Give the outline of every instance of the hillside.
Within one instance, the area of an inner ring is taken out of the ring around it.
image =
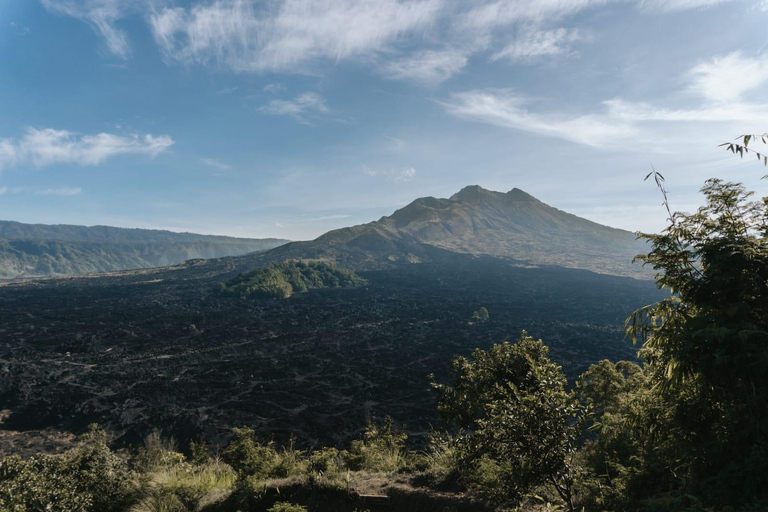
[[[366,281],[351,271],[321,262],[314,262],[289,261],[271,264],[240,275],[226,282],[220,282],[218,287],[223,295],[244,298],[287,298],[294,294],[317,289],[354,287],[365,285]]]
[[[280,239],[241,239],[232,237],[177,233],[161,230],[131,229],[100,226],[47,225],[0,221],[0,278],[79,274],[156,267],[174,265],[190,259],[234,256],[270,249],[288,242]]]
[[[334,259],[344,266],[357,269],[376,268],[399,262],[419,262],[436,261],[451,253],[494,256],[534,265],[552,265],[590,270],[599,273],[639,277],[648,277],[641,267],[631,263],[634,256],[645,250],[643,243],[636,240],[634,233],[601,225],[554,208],[519,189],[503,193],[486,190],[478,186],[468,186],[447,199],[428,197],[417,199],[408,205],[374,222],[329,232],[310,242],[293,242],[264,254],[271,261],[297,257]]]

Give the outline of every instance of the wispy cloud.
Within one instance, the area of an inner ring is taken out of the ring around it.
[[[153,157],[164,151],[175,143],[169,135],[154,136],[150,134],[126,136],[104,133],[93,135],[81,135],[65,130],[57,130],[49,128],[41,129],[30,128],[19,140],[0,139],[0,169],[23,165],[30,165],[38,168],[56,164],[72,163],[82,165],[97,165],[114,156],[129,154],[145,154]]]
[[[312,120],[317,114],[329,112],[329,110],[321,96],[312,92],[307,92],[298,96],[292,100],[284,100],[276,99],[259,108],[259,111],[273,115],[289,116],[300,123],[310,125]]]
[[[114,25],[117,21],[125,16],[130,8],[134,7],[137,2],[133,0],[41,0],[44,7],[50,11],[71,16],[88,23],[103,40],[109,52],[113,55],[126,60],[131,54],[130,45],[126,33]]]
[[[451,100],[443,103],[445,110],[455,116],[489,124],[558,138],[595,147],[609,146],[616,139],[639,136],[645,122],[721,122],[730,121],[759,123],[768,119],[768,101],[758,94],[750,96],[749,92],[761,90],[768,84],[768,56],[750,59],[735,52],[697,65],[683,75],[688,84],[678,93],[689,94],[699,103],[687,108],[667,108],[646,102],[634,102],[616,98],[602,102],[602,107],[598,113],[568,116],[555,112],[533,111],[530,99],[510,89],[471,90],[452,95]]]
[[[238,87],[226,87],[217,91],[217,95],[221,96],[224,95],[228,95],[233,93],[238,90]]]
[[[193,0],[184,6],[176,6],[167,0],[41,0],[48,10],[77,18],[89,24],[102,39],[111,54],[124,59],[130,57],[131,47],[126,32],[117,26],[120,21],[131,14],[144,13],[155,40],[166,62],[188,65],[214,65],[238,72],[275,72],[316,73],[320,65],[354,59],[375,67],[376,71],[390,78],[433,86],[464,70],[470,59],[488,56],[492,59],[530,60],[553,55],[572,55],[571,46],[581,39],[582,32],[565,27],[566,19],[587,10],[595,10],[610,4],[631,4],[644,11],[662,13],[708,8],[731,0],[480,0],[462,3],[455,0],[279,0],[264,2],[253,0]],[[519,36],[510,43],[509,34],[516,32]],[[404,57],[403,47],[411,49]]]
[[[723,121],[764,122],[768,117],[768,102],[761,93],[768,84],[768,54],[756,58],[746,57],[737,51],[698,64],[685,74],[685,79],[689,82],[684,91],[701,101],[696,107],[671,109],[656,106],[642,102],[629,102],[617,99],[604,102],[611,116],[618,119],[637,121]]]
[[[509,89],[492,89],[490,90],[476,90],[453,94],[452,101],[443,104],[448,112],[455,116],[498,126],[555,137],[591,146],[602,146],[619,136],[631,136],[635,131],[629,123],[603,115],[591,114],[569,117],[554,113],[539,113],[530,111],[527,107],[529,99]]]
[[[25,36],[30,34],[30,29],[26,26],[18,22],[12,21],[9,24],[15,35],[20,36]]]
[[[668,12],[681,11],[694,9],[709,8],[724,3],[730,2],[735,0],[641,0],[639,3],[642,8]]]
[[[375,169],[368,167],[364,167],[363,172],[367,175],[373,177],[382,177],[396,183],[402,183],[411,181],[416,176],[416,171],[413,167],[398,169]]]
[[[417,0],[406,2],[395,0],[291,0],[259,4],[244,0],[218,0],[206,5],[199,4],[188,8],[163,8],[149,17],[155,38],[167,60],[191,64],[215,62],[239,71],[280,70],[296,70],[314,59],[325,59],[333,61],[382,50],[402,34],[424,29],[436,19],[442,5],[442,0]]]
[[[399,80],[409,80],[429,85],[441,83],[462,70],[468,62],[468,56],[465,51],[454,49],[445,49],[443,50],[429,50],[421,51],[407,57],[390,61],[382,66],[383,73],[386,77]]]
[[[201,160],[205,165],[214,169],[218,171],[225,171],[230,169],[231,167],[230,165],[221,162],[216,159],[209,158],[205,158]]]
[[[528,29],[523,31],[518,37],[505,47],[491,56],[491,60],[508,59],[514,61],[528,61],[546,56],[566,55],[572,53],[572,44],[585,38],[581,31],[574,29],[559,28],[552,30]]]
[[[59,188],[56,188],[39,190],[35,192],[36,195],[51,196],[72,196],[80,194],[83,190],[79,187],[63,187]]]
[[[0,195],[4,195],[6,193],[7,189],[7,187],[3,186],[4,187],[0,187]]]

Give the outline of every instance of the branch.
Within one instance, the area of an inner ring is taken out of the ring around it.
[[[726,142],[719,145],[718,147],[725,147],[726,151],[730,151],[734,154],[738,154],[743,159],[745,155],[751,154],[756,156],[757,160],[767,166],[768,166],[768,154],[759,152],[753,149],[748,148],[749,142],[755,140],[760,141],[764,144],[768,144],[768,133],[760,135],[741,135],[734,140],[742,142]],[[764,179],[768,178],[768,174],[761,178]]]

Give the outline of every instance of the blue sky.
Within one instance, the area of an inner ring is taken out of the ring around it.
[[[665,218],[658,193],[643,178],[652,164],[666,176],[673,208],[688,211],[700,204],[698,190],[707,178],[716,176],[741,182],[766,196],[765,169],[753,161],[740,161],[716,146],[741,134],[768,131],[768,0],[645,0],[407,0],[192,0],[0,0],[0,220],[157,228],[256,237],[312,238],[330,229],[374,220],[421,196],[447,197],[470,183],[503,192],[517,186],[556,207],[602,223],[631,230],[658,230]]]

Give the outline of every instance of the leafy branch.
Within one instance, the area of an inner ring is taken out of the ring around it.
[[[768,144],[768,132],[761,135],[742,135],[734,139],[738,142],[726,142],[719,145],[719,147],[725,147],[727,151],[730,151],[734,154],[738,154],[742,159],[746,155],[750,154],[755,155],[758,161],[762,162],[764,166],[768,166],[768,154],[759,152],[748,147],[751,141],[760,141],[764,144]],[[768,175],[764,175],[762,179],[768,178]]]

